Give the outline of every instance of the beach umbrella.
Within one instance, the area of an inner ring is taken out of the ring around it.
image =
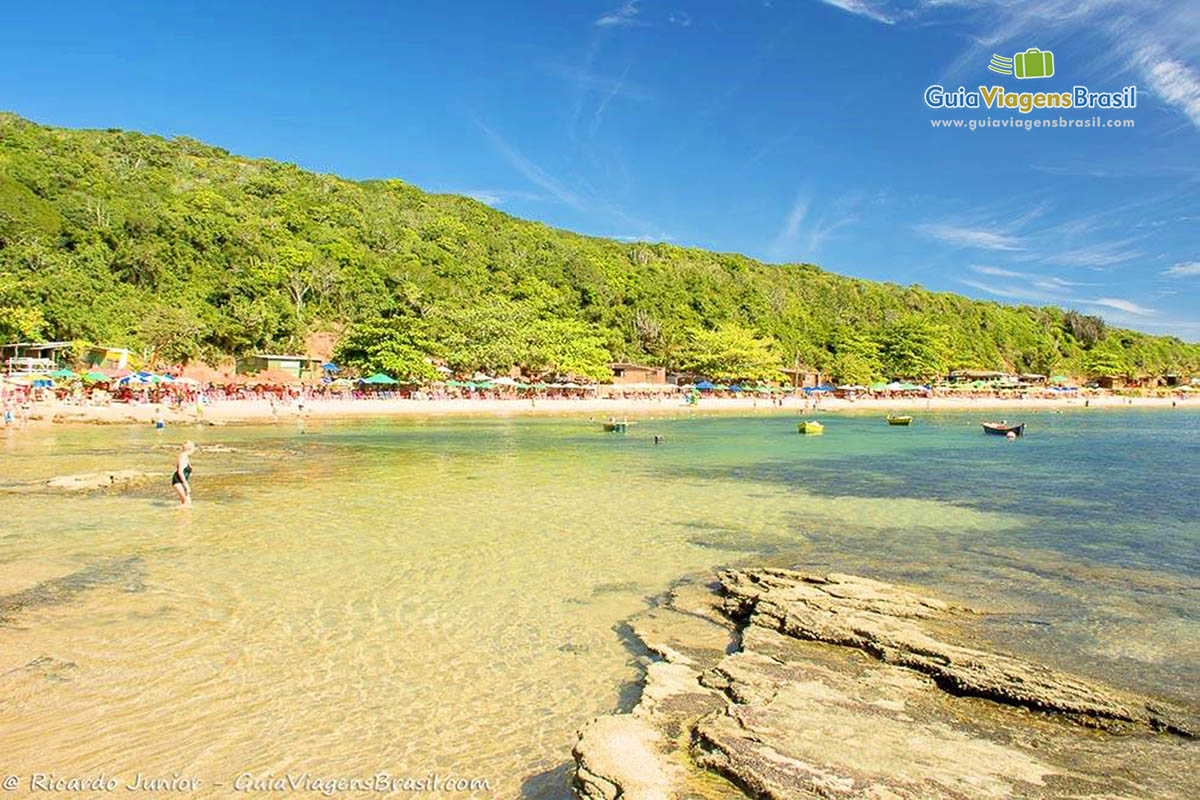
[[[508,376],[497,378],[491,381],[492,384],[498,386],[515,387],[520,385],[518,381]]]
[[[446,375],[454,373],[452,369],[443,365],[435,365],[435,370],[440,373]]]
[[[730,386],[729,385],[728,390],[732,392],[739,392],[743,391],[741,386],[737,384],[734,384]]]
[[[65,367],[49,373],[50,377],[56,379],[74,379],[80,377],[79,375],[70,369]]]
[[[338,366],[332,362],[328,362],[322,365],[322,370],[327,373],[336,373],[340,370]]]
[[[96,383],[97,382],[107,382],[111,380],[109,376],[97,371],[89,371],[82,376],[82,379],[86,382]]]
[[[383,373],[377,373],[367,378],[359,381],[363,383],[375,385],[395,385],[400,382]]]
[[[171,382],[178,385],[195,386],[199,385],[199,381],[193,378],[182,376],[177,378],[173,378]]]
[[[711,390],[717,388],[716,385],[709,381],[705,380],[695,384],[694,388],[701,390]]]

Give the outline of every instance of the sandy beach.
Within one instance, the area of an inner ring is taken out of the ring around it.
[[[1009,418],[1024,412],[1076,409],[1136,408],[1147,409],[1200,408],[1200,399],[1171,397],[1128,397],[1100,395],[1087,397],[1002,399],[989,397],[879,398],[842,399],[826,397],[818,404],[798,398],[786,398],[781,407],[766,399],[722,397],[702,399],[698,406],[689,406],[677,397],[645,398],[521,399],[309,399],[301,411],[295,404],[271,404],[269,400],[243,399],[214,401],[204,406],[203,421],[212,425],[297,420],[301,414],[308,419],[333,419],[468,416],[491,417],[585,415],[605,418],[662,414],[727,413],[789,413],[801,414],[905,411],[909,412],[978,410],[989,415]],[[162,407],[168,423],[198,422],[193,405],[177,409],[152,403],[95,406],[66,403],[35,404],[28,415],[30,425],[65,424],[150,424]]]

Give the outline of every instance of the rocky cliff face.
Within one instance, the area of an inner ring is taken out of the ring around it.
[[[1197,720],[1186,711],[968,643],[974,613],[900,587],[858,577],[763,569],[727,571],[716,584],[678,586],[658,605],[630,621],[635,634],[662,659],[648,668],[642,700],[632,713],[598,718],[583,726],[575,749],[577,794],[587,800],[657,800],[748,796],[770,798],[1199,797]]]

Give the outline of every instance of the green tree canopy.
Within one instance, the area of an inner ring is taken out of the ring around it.
[[[608,358],[700,369],[720,380],[774,376],[775,366],[800,362],[852,382],[878,377],[924,378],[949,367],[1085,374],[1091,350],[1112,347],[1129,370],[1200,374],[1200,345],[1107,327],[1101,319],[1055,308],[1013,307],[941,292],[838,276],[808,264],[766,264],[738,255],[647,242],[628,243],[574,234],[506,215],[465,197],[429,194],[399,180],[351,181],[268,160],[243,158],[187,138],[166,139],[125,131],[59,130],[0,113],[0,338],[42,337],[129,347],[163,360],[299,350],[312,332],[346,331],[345,352],[388,373],[418,375],[427,356],[443,357],[460,371],[554,370],[589,377],[604,376]],[[385,344],[372,344],[367,330],[380,334]]]
[[[728,323],[714,330],[696,329],[690,330],[688,343],[680,356],[680,365],[684,370],[718,380],[773,380],[779,378],[780,359],[775,350],[775,343],[773,339],[757,336],[752,329],[736,324]]]

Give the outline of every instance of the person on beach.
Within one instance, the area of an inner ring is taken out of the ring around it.
[[[187,440],[181,447],[175,462],[175,468],[171,482],[180,502],[180,507],[187,507],[191,505],[192,499],[191,494],[190,477],[192,473],[192,468],[190,464],[190,456],[195,450],[195,443]]]
[[[165,429],[166,422],[164,413],[162,408],[160,406],[156,411],[154,422],[154,427],[156,431],[161,431]]]

